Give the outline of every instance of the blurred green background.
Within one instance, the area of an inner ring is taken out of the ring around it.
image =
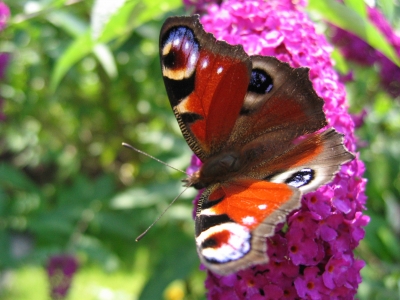
[[[47,299],[49,286],[45,269],[48,256],[68,252],[76,255],[80,264],[68,299],[203,299],[205,273],[198,270],[199,264],[193,240],[192,201],[195,191],[186,192],[139,243],[134,240],[166,207],[181,189],[183,175],[120,145],[124,141],[178,168],[185,169],[190,162],[191,152],[182,137],[167,99],[161,76],[158,55],[158,36],[161,25],[167,16],[185,14],[179,0],[153,1],[8,0],[4,2],[10,7],[12,15],[9,27],[0,33],[0,52],[10,52],[10,60],[4,81],[0,83],[6,118],[0,125],[0,299]],[[355,80],[348,84],[350,110],[356,113],[365,108],[368,112],[364,124],[357,132],[361,146],[361,157],[367,166],[368,190],[368,214],[372,218],[365,237],[357,251],[357,256],[365,260],[368,265],[362,270],[363,280],[358,294],[359,299],[400,299],[400,110],[399,99],[393,99],[381,89],[377,70],[373,67],[361,67],[349,64],[335,52],[339,70],[354,70]],[[379,5],[395,27],[399,28],[399,8],[391,1],[380,1]],[[310,10],[315,15],[319,8],[311,5]],[[354,9],[363,1],[351,1]],[[321,21],[321,29],[329,31]]]

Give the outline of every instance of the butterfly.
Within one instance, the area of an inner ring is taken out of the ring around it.
[[[170,103],[184,138],[191,149],[203,163],[200,169],[186,180],[186,185],[203,190],[197,208],[195,220],[195,237],[198,254],[202,263],[211,271],[223,275],[233,273],[251,266],[268,262],[267,249],[267,238],[273,235],[277,224],[285,221],[287,214],[299,208],[302,195],[330,182],[342,164],[355,158],[343,145],[343,136],[331,128],[324,131],[320,131],[327,123],[323,108],[324,100],[317,96],[312,86],[307,68],[293,68],[273,57],[246,54],[241,45],[232,46],[223,41],[217,41],[214,36],[203,29],[198,15],[186,17],[172,17],[167,19],[161,28],[159,44],[162,74]]]

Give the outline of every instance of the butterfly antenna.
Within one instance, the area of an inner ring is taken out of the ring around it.
[[[135,241],[137,242],[145,236],[150,229],[150,228],[154,226],[158,221],[166,212],[179,197],[191,186],[187,186],[182,192],[180,192],[178,196],[174,198],[171,202],[166,208],[156,219],[144,232],[137,237]]]
[[[154,157],[147,153],[136,148],[131,145],[126,143],[122,143],[123,146],[135,151],[153,159],[166,166],[171,168],[175,170],[183,173],[189,176],[189,174],[188,174],[184,171],[174,167]]]

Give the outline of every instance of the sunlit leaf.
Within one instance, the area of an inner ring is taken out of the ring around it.
[[[91,16],[92,38],[96,41],[102,33],[105,25],[109,22],[110,18],[126,3],[126,0],[116,0],[112,1],[106,0],[95,0],[92,9]],[[134,0],[129,2],[135,2]]]
[[[367,17],[367,13],[366,4],[364,1],[365,0],[344,0],[344,4],[348,7],[352,9],[356,12],[362,17],[365,18]]]
[[[98,44],[93,48],[94,53],[98,59],[104,69],[110,78],[115,78],[117,75],[117,68],[115,60],[113,55],[108,46],[104,44]]]
[[[125,40],[128,36],[128,33],[145,22],[155,18],[165,11],[178,7],[180,2],[176,0],[169,2],[165,2],[160,0],[154,1],[139,1],[137,0],[125,2],[121,0],[116,3],[108,13],[103,15],[98,13],[97,9],[93,11],[92,17],[95,28],[85,32],[78,37],[68,48],[57,62],[53,72],[50,85],[53,90],[56,89],[61,80],[72,66],[95,49],[99,43],[107,43],[114,39],[118,39],[122,36]],[[109,77],[116,77],[116,69],[114,61],[111,55],[104,56],[104,52],[103,55],[98,56]],[[102,11],[106,9],[103,1],[99,1],[98,7]]]
[[[169,11],[175,9],[181,5],[181,2],[176,0],[166,2],[161,0],[151,1],[152,0],[141,1],[135,0],[125,2],[123,6],[119,8],[117,12],[108,16],[108,22],[103,26],[103,30],[101,34],[96,34],[99,36],[98,40],[102,42],[108,42],[113,39],[115,39],[126,34],[135,28],[150,20],[158,18],[163,12]]]
[[[392,22],[394,18],[395,14],[396,7],[395,6],[395,1],[391,0],[380,0],[379,3],[382,10],[385,16],[387,16],[389,22]]]

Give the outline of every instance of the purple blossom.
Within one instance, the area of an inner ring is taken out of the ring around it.
[[[344,57],[359,64],[367,66],[375,64],[379,66],[380,72],[381,83],[385,90],[393,97],[400,96],[400,68],[396,65],[380,52],[353,34],[349,32],[334,26],[333,27],[333,31],[332,42],[339,47]],[[368,18],[386,38],[395,50],[398,56],[400,56],[400,36],[395,33],[391,26],[380,11],[373,7],[367,7]]]
[[[378,59],[376,50],[370,46],[367,42],[363,41],[354,34],[338,27],[333,27],[333,34],[331,39],[334,44],[339,47],[344,57],[349,60],[357,63],[361,65],[369,66],[375,63]]]
[[[202,13],[206,12],[208,7],[213,4],[221,4],[222,2],[222,0],[198,0],[183,0],[183,4],[187,7],[187,9],[195,12],[196,13]]]
[[[354,75],[353,71],[351,71],[346,74],[339,74],[339,80],[344,83],[350,82],[354,81]]]
[[[66,297],[72,281],[73,276],[77,270],[78,266],[78,261],[73,255],[66,254],[51,256],[48,261],[47,268],[47,272],[49,279],[51,291],[50,291],[52,299],[63,299]]]
[[[320,299],[353,299],[361,280],[360,271],[364,263],[354,258],[353,250],[364,236],[364,227],[368,224],[369,218],[362,214],[366,200],[365,192],[364,165],[357,155],[356,159],[344,165],[331,183],[320,188],[316,191],[303,196],[301,208],[287,217],[288,227],[283,232],[283,224],[277,225],[276,234],[267,240],[270,262],[264,265],[260,265],[226,276],[221,276],[208,271],[206,283],[209,299],[295,299],[299,298]],[[242,44],[249,54],[272,55],[294,67],[304,66],[310,68],[310,78],[316,91],[325,101],[324,109],[330,126],[344,134],[346,147],[351,151],[356,151],[356,139],[354,135],[354,123],[347,110],[346,93],[343,84],[339,82],[330,55],[332,48],[323,36],[316,34],[314,25],[300,8],[306,1],[301,1],[296,5],[290,0],[253,1],[231,0],[218,5],[208,5],[208,13],[202,17],[202,23],[206,31],[212,32],[218,39],[222,39],[232,44]],[[195,157],[191,164],[190,172],[199,168],[200,162]]]
[[[0,80],[3,80],[5,75],[5,73],[9,60],[10,56],[9,53],[0,53]]]
[[[201,160],[196,156],[194,155],[193,154],[190,165],[187,169],[186,171],[188,175],[191,175],[197,171],[198,171],[202,164]]]
[[[363,109],[360,113],[356,114],[352,114],[351,116],[355,125],[355,128],[359,128],[364,124],[364,120],[368,113],[366,109]]]
[[[322,299],[321,294],[328,294],[329,292],[328,288],[324,284],[318,268],[316,267],[309,267],[305,269],[304,274],[296,278],[294,282],[299,297],[303,299]],[[328,299],[327,297],[324,298]]]
[[[392,97],[396,97],[400,96],[400,67],[399,67],[386,57],[382,55],[380,55],[380,68],[381,66],[380,73],[381,83],[384,88]],[[398,48],[400,51],[400,46]]]
[[[8,20],[10,16],[10,11],[8,7],[5,3],[1,2],[0,3],[0,30],[3,30],[6,26]]]

